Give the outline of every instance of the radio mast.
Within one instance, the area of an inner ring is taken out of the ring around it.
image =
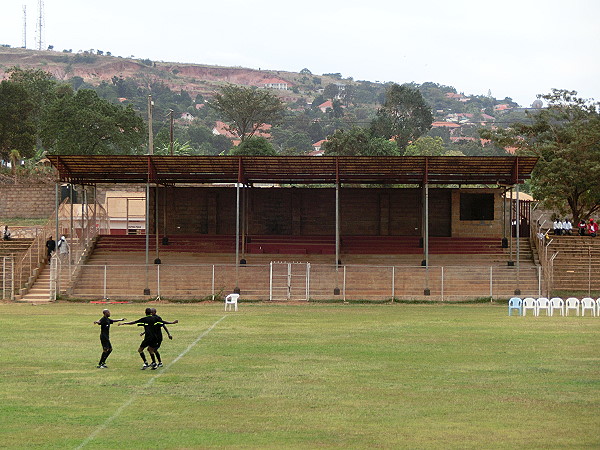
[[[22,48],[26,48],[27,46],[27,41],[26,37],[27,35],[27,31],[26,24],[27,26],[26,13],[26,5],[23,5],[23,37]]]
[[[37,24],[37,46],[38,50],[43,50],[43,29],[45,25],[44,20],[44,5],[42,0],[38,0],[38,10],[39,12]]]

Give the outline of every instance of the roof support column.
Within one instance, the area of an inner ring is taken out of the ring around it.
[[[242,183],[243,176],[242,159],[240,156],[238,159],[238,177],[236,185],[236,250],[236,263],[236,275],[234,293],[240,293],[239,282],[239,272],[240,258],[239,259],[240,250],[240,187]]]
[[[153,264],[161,264],[160,254],[159,249],[159,190],[158,183],[156,183],[155,188],[154,204],[155,214],[155,227],[154,229],[155,233],[155,237],[156,257]]]
[[[339,266],[341,265],[340,254],[340,213],[339,202],[340,186],[339,167],[339,163],[336,158],[336,173],[335,196],[335,256],[336,278],[336,286],[334,289],[334,295],[340,295],[339,280]]]
[[[430,295],[429,282],[429,194],[428,171],[428,166],[429,160],[426,156],[425,165],[423,191],[423,221],[424,225],[423,230],[423,237],[424,259],[421,266],[425,266],[426,272],[424,295]]]
[[[516,187],[516,264],[517,274],[516,287],[514,293],[516,295],[521,295],[520,284],[520,225],[521,221],[520,214],[519,187],[519,184],[517,182]]]

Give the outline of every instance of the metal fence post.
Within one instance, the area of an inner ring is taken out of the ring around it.
[[[109,298],[107,296],[107,267],[108,266],[104,265],[103,282],[103,298],[105,299]]]
[[[272,301],[273,299],[273,263],[271,260],[270,265],[269,284],[269,301]]]
[[[493,266],[490,266],[490,301],[493,301]]]
[[[343,301],[346,302],[346,265],[344,265],[343,270]]]
[[[443,302],[444,300],[444,266],[441,266],[441,298]]]
[[[213,263],[212,268],[212,274],[211,285],[212,299],[214,302],[215,298],[215,266]]]
[[[395,266],[392,266],[392,302],[394,301],[395,295]]]

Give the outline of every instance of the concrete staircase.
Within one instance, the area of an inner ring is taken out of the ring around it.
[[[50,264],[45,264],[31,287],[26,294],[20,297],[19,301],[33,303],[46,303],[50,302]]]

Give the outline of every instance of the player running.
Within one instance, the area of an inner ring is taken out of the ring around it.
[[[146,308],[145,311],[146,316],[134,321],[121,323],[117,325],[132,325],[136,324],[139,326],[144,326],[144,331],[142,334],[144,338],[138,349],[138,351],[144,363],[141,370],[145,370],[152,367],[156,367],[155,353],[155,349],[158,344],[155,331],[155,326],[156,318],[150,313],[152,312],[151,308]],[[147,347],[152,360],[152,366],[148,364],[144,351],[144,350]]]
[[[103,309],[103,317],[99,320],[93,323],[101,326],[100,340],[103,350],[100,360],[98,364],[97,368],[102,369],[106,369],[107,367],[105,363],[112,350],[109,336],[110,326],[112,323],[124,321],[126,318],[116,319],[110,319],[110,311],[107,309]]]

